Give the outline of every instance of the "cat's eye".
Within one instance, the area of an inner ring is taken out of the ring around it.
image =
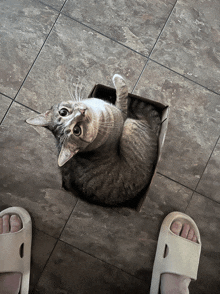
[[[73,129],[73,134],[77,136],[80,136],[81,134],[81,129],[79,125],[75,125]]]
[[[62,116],[66,116],[70,113],[69,112],[66,108],[62,108],[61,110],[60,108],[59,114]]]

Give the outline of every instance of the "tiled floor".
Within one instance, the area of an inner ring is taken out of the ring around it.
[[[220,140],[220,4],[219,0],[145,0],[88,1],[82,0],[6,0],[0,2],[0,68],[1,172],[1,190],[0,207],[16,205],[26,208],[32,216],[34,229],[33,240],[31,282],[31,293],[37,294],[52,293],[148,293],[159,228],[164,217],[170,212],[176,210],[185,212],[195,219],[200,230],[203,245],[198,280],[191,284],[190,293],[195,294],[219,293],[220,259]],[[46,129],[26,125],[25,120],[35,112],[42,112],[58,101],[69,99],[69,92],[74,92],[77,83],[82,85],[84,96],[88,95],[95,83],[113,86],[111,80],[114,73],[119,73],[126,77],[131,92],[170,105],[171,110],[168,130],[161,160],[149,193],[140,212],[123,209],[102,208],[83,202],[61,188],[61,177],[58,171],[54,138]]]

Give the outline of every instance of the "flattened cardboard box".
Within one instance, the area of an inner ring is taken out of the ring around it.
[[[153,177],[155,175],[158,163],[160,159],[161,155],[162,148],[164,144],[166,134],[168,125],[169,110],[169,106],[160,103],[146,98],[135,95],[128,93],[128,116],[129,118],[129,113],[132,109],[132,102],[135,100],[140,100],[145,102],[154,106],[160,115],[161,119],[161,127],[159,136],[158,141],[158,156],[150,182],[137,196],[134,201],[130,201],[132,202],[125,206],[132,209],[140,211],[144,201],[147,196]],[[94,87],[88,97],[89,98],[98,98],[109,102],[115,105],[116,97],[116,89],[112,88],[99,84],[94,86]]]

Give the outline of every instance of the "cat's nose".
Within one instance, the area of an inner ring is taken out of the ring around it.
[[[86,111],[86,108],[80,108],[79,110],[82,115],[84,116]]]

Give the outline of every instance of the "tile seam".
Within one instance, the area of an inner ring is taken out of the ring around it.
[[[77,200],[68,217],[59,235],[58,239],[60,240],[61,236],[62,236],[63,232],[64,231],[69,220],[77,205],[79,201],[78,198]]]
[[[49,256],[46,261],[40,274],[38,279],[33,288],[32,293],[34,293],[42,276],[49,261],[56,247],[59,240],[60,239],[56,239],[56,241],[52,250],[51,249],[51,254],[50,252]]]
[[[126,45],[111,37],[107,35],[106,35],[100,31],[99,31],[96,29],[84,23],[73,17],[68,15],[64,12],[61,11],[61,15],[62,15],[72,20],[89,29],[106,38],[124,47],[129,50],[130,50],[146,59],[148,58],[148,55],[142,54],[144,53],[139,52],[128,46],[126,46]]]
[[[138,85],[139,81],[141,78],[148,64],[149,60],[149,57],[143,68],[134,86],[131,92],[133,95],[133,91],[134,92],[137,85]]]
[[[13,103],[16,99],[20,91],[29,75],[33,67],[41,52],[52,31],[60,15],[60,12],[58,12],[58,14],[47,35],[35,58],[25,76],[15,96],[12,100],[12,101],[7,110],[3,118],[0,123],[0,125],[2,124],[8,113]],[[67,0],[65,0],[65,4]]]
[[[9,105],[3,117],[0,122],[0,124],[1,126],[8,113],[13,103],[13,100],[12,100]]]
[[[6,98],[10,98],[8,99],[12,100],[14,99],[9,96],[1,92],[0,91],[0,95],[4,96]]]
[[[220,140],[220,135],[219,135],[212,150],[205,166],[202,173],[200,178],[196,186],[195,191],[197,191],[197,189],[204,173],[210,160],[217,145],[219,140]]]
[[[117,266],[106,261],[100,258],[99,258],[92,254],[71,244],[69,244],[69,243],[62,240],[58,240],[61,242],[76,249],[85,254],[106,264],[109,266],[111,266],[131,276],[136,279],[145,283],[146,283],[146,280],[142,279],[141,279],[130,273],[121,268],[117,267]]]
[[[132,94],[133,93],[138,83],[146,68],[149,61],[151,61],[165,68],[170,71],[195,84],[217,95],[220,95],[220,93],[216,92],[213,90],[197,82],[166,66],[155,60],[150,57],[159,39],[159,38],[163,32],[168,21],[175,7],[178,0],[176,0],[166,21],[156,41],[151,50],[149,55],[146,55],[139,52],[121,43],[115,39],[108,36],[101,32],[78,20],[68,15],[64,12],[62,11],[65,5],[68,0],[66,0],[60,10],[57,9],[47,4],[40,1],[37,1],[43,5],[47,6],[58,13],[57,19],[56,19],[54,24],[53,25],[51,30],[52,30],[58,19],[60,15],[63,15],[68,18],[78,23],[83,26],[87,27],[88,29],[92,30],[98,34],[99,34],[112,41],[124,47],[129,50],[130,50],[146,59],[147,59],[146,63],[143,68],[140,75],[139,76],[136,83],[132,90]],[[18,92],[14,98],[15,100],[17,96],[19,92]],[[33,66],[36,60],[35,59],[31,67]],[[52,32],[50,31],[48,35],[49,35]],[[48,36],[47,37],[46,39],[48,39]],[[28,73],[29,74],[30,70]],[[24,81],[22,84],[23,85]]]
[[[187,206],[187,208],[194,194],[195,193],[200,194],[202,196],[215,203],[220,204],[220,202],[217,201],[204,194],[203,194],[200,192],[196,191],[196,188],[194,189],[191,188],[171,178],[170,177],[163,174],[159,172],[156,173],[172,181],[173,182],[174,182],[186,188],[192,192],[194,193],[192,195]]]
[[[176,0],[175,3],[174,3],[172,8],[162,28],[152,48],[149,54],[149,59],[151,55],[152,55],[153,51],[157,44],[160,38],[160,37],[164,31],[167,24],[173,12],[173,10],[174,10],[178,0]]]
[[[160,66],[174,73],[191,82],[201,87],[210,92],[219,96],[220,96],[220,93],[216,92],[213,90],[197,82],[182,74],[176,71],[171,68],[168,67],[153,59],[149,57],[148,60],[154,63],[155,63]]]

